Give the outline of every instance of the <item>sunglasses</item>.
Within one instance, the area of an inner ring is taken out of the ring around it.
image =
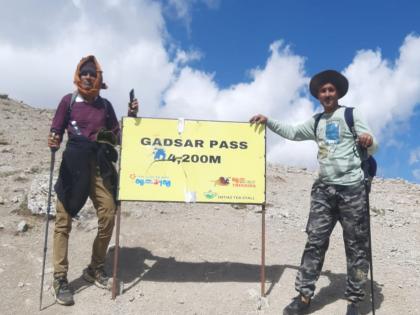
[[[95,77],[96,79],[96,72],[95,72],[91,70],[84,70],[80,72],[80,76],[85,76],[90,75],[91,77]]]

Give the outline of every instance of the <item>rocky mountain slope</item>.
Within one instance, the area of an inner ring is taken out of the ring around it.
[[[75,305],[71,307],[56,305],[49,291],[52,275],[51,255],[52,235],[54,220],[50,221],[47,261],[42,314],[278,314],[294,295],[294,279],[305,242],[305,227],[308,213],[310,188],[316,175],[306,170],[269,164],[267,171],[266,262],[266,298],[260,298],[259,270],[261,251],[261,208],[256,206],[154,203],[122,203],[120,271],[119,275],[124,287],[123,293],[111,301],[111,293],[89,285],[81,279],[81,272],[90,260],[90,251],[96,228],[94,209],[88,203],[79,219],[74,220],[70,243],[70,265],[69,280],[75,292]],[[34,108],[0,95],[0,243],[0,314],[38,314],[45,221],[44,216],[31,214],[45,209],[50,156],[45,140],[54,111]],[[420,186],[398,179],[378,179],[374,181],[371,202],[375,297],[377,314],[420,314],[418,295],[420,288]],[[333,233],[323,270],[311,308],[313,314],[344,314],[346,305],[343,295],[346,270],[341,228],[337,226]],[[370,300],[362,305],[362,314],[370,313]],[[113,247],[109,250],[108,271],[112,269]],[[55,167],[57,171],[62,150],[59,150]]]

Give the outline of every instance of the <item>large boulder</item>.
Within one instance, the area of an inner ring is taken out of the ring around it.
[[[28,195],[28,209],[34,214],[46,214],[47,212],[48,191],[49,187],[49,174],[41,174],[36,176],[32,182]],[[56,204],[56,195],[53,187],[52,187],[51,196],[51,200],[50,215],[55,216],[56,212],[55,206]],[[53,186],[58,178],[54,177],[53,180]]]

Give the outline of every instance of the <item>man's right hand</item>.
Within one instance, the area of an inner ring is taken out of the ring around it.
[[[266,123],[268,119],[267,117],[261,114],[256,114],[258,115],[254,115],[249,121],[252,125],[253,123],[260,124],[266,124]]]
[[[52,149],[58,150],[59,149],[61,140],[59,135],[54,133],[50,133],[48,137],[48,147]]]
[[[139,103],[137,99],[134,99],[133,101],[129,103],[128,114],[129,117],[137,117],[137,115],[139,107]]]

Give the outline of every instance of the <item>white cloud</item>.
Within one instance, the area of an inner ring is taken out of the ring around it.
[[[191,13],[192,7],[196,4],[201,3],[205,4],[208,8],[215,9],[220,5],[220,0],[167,0],[168,5],[171,9],[175,10],[176,16],[181,19],[191,20]]]
[[[264,68],[252,69],[251,74],[251,83],[239,83],[228,88],[224,89],[218,87],[213,74],[204,73],[188,67],[183,68],[179,75],[166,92],[163,98],[165,106],[161,109],[160,114],[165,117],[180,117],[194,119],[206,119],[230,121],[248,121],[251,116],[259,112],[271,117],[292,123],[301,122],[309,118],[313,113],[313,106],[308,99],[300,96],[306,85],[308,80],[304,75],[303,68],[304,59],[291,53],[289,49],[280,42],[276,42],[270,46],[270,55]],[[313,169],[316,164],[316,150],[313,143],[299,144],[284,140],[280,137],[269,132],[268,141],[270,148],[268,155],[269,160],[293,165],[308,166]]]
[[[344,74],[348,77],[350,84],[349,93],[343,99],[343,103],[349,105],[359,107],[365,115],[374,133],[384,140],[387,137],[392,136],[397,128],[406,128],[401,124],[406,122],[413,112],[416,105],[420,103],[420,37],[415,35],[408,35],[400,48],[400,56],[394,62],[383,59],[380,51],[364,50],[357,53],[352,63],[345,69]]]
[[[166,29],[163,12],[166,8],[158,2],[147,0],[75,0],[66,2],[44,1],[35,4],[20,0],[11,2],[0,0],[3,9],[0,13],[0,68],[2,72],[0,79],[0,93],[7,93],[32,105],[53,108],[64,94],[73,91],[73,72],[81,57],[90,54],[96,55],[104,70],[104,78],[110,88],[102,94],[113,102],[119,115],[125,114],[129,90],[134,87],[141,104],[140,111],[141,116],[166,117],[236,121],[246,121],[257,112],[293,124],[308,120],[314,112],[314,99],[310,99],[307,87],[309,79],[305,73],[304,58],[295,54],[281,41],[276,41],[270,46],[266,64],[249,70],[250,80],[237,83],[223,89],[216,82],[217,73],[208,73],[195,69],[190,62],[204,57],[198,50],[186,51],[172,40]],[[392,139],[392,132],[405,124],[420,100],[420,36],[410,35],[403,42],[398,59],[394,61],[385,60],[379,51],[366,50],[358,52],[350,65],[343,72],[350,80],[350,90],[343,100],[344,105],[359,106],[379,139]],[[314,168],[316,164],[316,146],[310,142],[291,142],[269,132],[268,139],[268,156],[270,161]],[[212,8],[217,7],[220,1],[204,0],[169,0],[165,2],[177,10],[178,18],[190,19],[192,5],[200,3]],[[32,14],[18,15],[24,9]],[[411,161],[418,161],[416,154]]]
[[[215,9],[219,7],[221,0],[166,0],[167,4],[165,7],[165,12],[171,16],[173,16],[178,19],[184,21],[184,22],[189,34],[191,30],[190,27],[192,20],[192,10],[193,6],[199,4],[203,4],[207,7],[211,9]]]
[[[418,147],[410,152],[409,160],[409,164],[412,165],[420,162],[420,147]]]
[[[190,62],[200,60],[202,57],[202,53],[196,50],[193,50],[189,52],[187,52],[184,50],[177,49],[176,53],[176,57],[174,59],[175,63],[182,65],[184,65],[190,63]]]
[[[55,107],[62,95],[73,90],[73,76],[75,68],[81,57],[90,54],[96,55],[104,71],[104,78],[110,88],[102,93],[114,103],[120,116],[126,111],[128,92],[131,87],[135,88],[138,96],[144,105],[143,110],[147,113],[154,113],[159,106],[162,91],[166,89],[171,80],[177,65],[170,60],[170,54],[166,49],[167,37],[160,5],[150,1],[124,1],[124,5],[118,5],[118,1],[77,1],[77,6],[68,4],[58,8],[55,1],[43,2],[43,12],[35,10],[28,21],[16,21],[15,28],[33,38],[33,44],[26,44],[16,36],[2,32],[0,39],[0,66],[2,73],[0,84],[2,90],[12,96],[20,98],[33,105],[43,107]],[[38,29],[31,30],[32,23],[45,20],[46,14],[53,25],[60,24],[50,33],[40,33]],[[53,14],[56,10],[62,12],[62,22]],[[15,13],[20,11],[22,6],[15,4]],[[21,27],[27,24],[29,28],[23,32]],[[46,36],[49,41],[43,41]],[[0,27],[4,26],[2,21]]]
[[[412,174],[415,179],[420,181],[420,169],[414,169],[412,172]]]

